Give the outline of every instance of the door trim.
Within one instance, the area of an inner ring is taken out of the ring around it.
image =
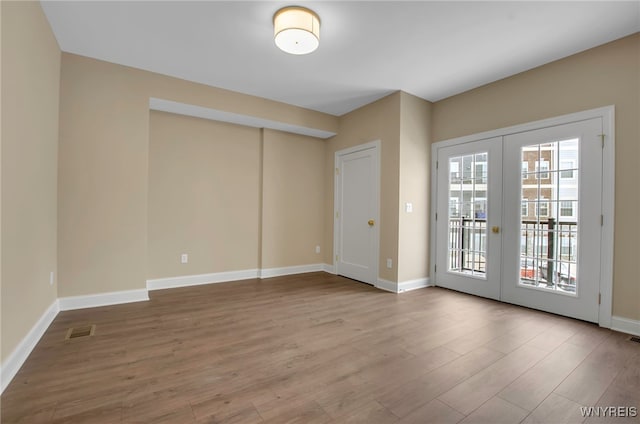
[[[380,196],[381,156],[381,140],[378,139],[373,141],[336,151],[334,155],[334,168],[333,172],[334,180],[333,236],[333,273],[338,275],[338,264],[336,258],[341,239],[340,227],[337,222],[337,214],[341,209],[341,190],[336,173],[336,171],[339,167],[339,157],[364,150],[374,149],[376,157],[374,164],[376,177],[374,183],[375,184],[374,191],[377,198],[375,204],[374,218],[375,222],[380,223]],[[375,270],[375,281],[369,283],[376,285],[379,279],[380,224],[377,224],[376,237],[374,237],[374,248],[375,256],[373,265]]]
[[[551,118],[488,131],[441,141],[432,144],[431,157],[431,197],[432,211],[437,210],[437,156],[439,148],[477,141],[489,138],[499,137],[596,118],[601,118],[605,135],[603,151],[602,188],[602,213],[604,220],[601,230],[601,250],[600,255],[601,265],[600,280],[599,284],[601,299],[599,310],[598,324],[602,327],[611,328],[612,316],[613,255],[614,244],[615,186],[615,106],[610,105],[604,107],[568,114]],[[430,274],[433,282],[437,287],[436,258],[437,254],[436,223],[435,213],[431,213],[430,223],[431,232],[430,249]]]

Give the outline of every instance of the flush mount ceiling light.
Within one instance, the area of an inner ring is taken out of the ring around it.
[[[306,8],[295,6],[281,8],[273,16],[275,44],[282,50],[290,54],[301,55],[310,53],[316,50],[319,45],[319,37],[320,21],[318,15],[314,12]]]

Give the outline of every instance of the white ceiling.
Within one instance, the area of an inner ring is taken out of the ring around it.
[[[258,96],[337,115],[343,114],[397,90],[402,90],[430,101],[436,101],[622,37],[640,31],[640,1],[499,2],[423,1],[324,1],[137,1],[93,1],[43,2],[43,7],[62,50],[69,52]],[[317,12],[321,19],[320,48],[306,57],[289,55],[277,49],[273,41],[272,16],[277,9],[293,4],[306,6]]]

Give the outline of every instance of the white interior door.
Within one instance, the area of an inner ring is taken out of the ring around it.
[[[598,323],[599,299],[602,193],[602,118],[588,120],[505,136],[504,141],[504,190],[503,241],[504,245],[502,295],[503,301]]]
[[[501,247],[501,237],[500,232],[502,209],[502,139],[498,137],[474,142],[439,148],[437,152],[437,204],[436,227],[438,245],[436,255],[437,285],[489,298],[498,299],[500,295]]]
[[[335,226],[336,230],[335,238],[336,272],[341,275],[374,285],[377,281],[378,269],[378,256],[379,232],[378,228],[379,188],[379,147],[377,142],[346,150],[336,152],[335,202],[336,206]]]

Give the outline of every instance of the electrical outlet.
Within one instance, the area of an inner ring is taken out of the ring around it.
[[[188,254],[182,254],[181,257],[181,263],[184,264],[188,263]]]
[[[318,254],[321,252],[321,249],[319,245],[318,244],[315,248],[315,253]]]
[[[54,284],[54,271],[51,271],[50,273],[49,284],[52,285]]]
[[[387,258],[386,263],[387,268],[391,269],[393,265],[392,260],[391,258]]]

